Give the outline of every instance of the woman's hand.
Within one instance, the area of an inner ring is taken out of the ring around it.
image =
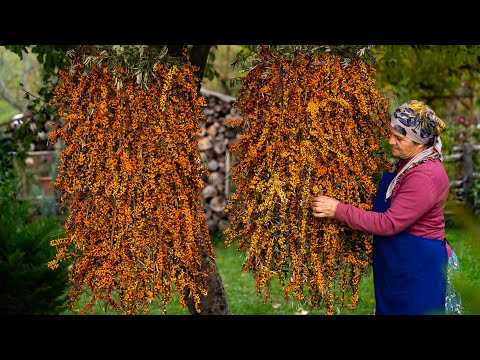
[[[312,204],[313,216],[320,218],[330,218],[334,217],[336,210],[339,201],[333,198],[326,196],[318,195],[313,198]]]

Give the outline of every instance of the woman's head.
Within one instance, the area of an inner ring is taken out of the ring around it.
[[[393,134],[400,135],[407,138],[416,144],[423,145],[422,148],[433,146],[441,154],[441,147],[440,134],[445,130],[446,126],[444,122],[439,118],[429,106],[417,100],[411,100],[399,106],[391,115],[390,125],[393,130]],[[394,140],[390,134],[389,142],[392,146],[392,151],[394,145],[390,142]]]
[[[412,158],[419,153],[427,148],[427,145],[418,143],[412,140],[408,137],[404,135],[392,126],[390,126],[388,131],[389,135],[388,142],[391,147],[391,153],[393,157],[406,160]]]

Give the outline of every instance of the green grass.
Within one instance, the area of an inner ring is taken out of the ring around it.
[[[271,283],[271,302],[265,304],[255,291],[255,282],[252,274],[248,272],[241,273],[242,264],[244,257],[243,252],[236,250],[235,243],[227,248],[220,237],[213,235],[213,241],[216,257],[216,264],[222,279],[231,312],[235,315],[292,315],[296,314],[321,315],[325,313],[323,309],[315,310],[310,309],[294,301],[287,302],[283,298],[283,292],[277,280]],[[454,222],[446,228],[446,236],[458,257],[461,269],[461,277],[456,283],[457,287],[461,292],[464,309],[464,314],[480,314],[480,268],[478,239],[474,235],[479,233],[470,227],[465,230],[464,223]],[[373,315],[375,306],[373,283],[373,276],[371,272],[368,276],[363,277],[359,286],[359,301],[356,309],[352,311],[347,308],[340,309],[339,315]],[[172,301],[167,306],[167,315],[189,315],[188,310],[180,308],[177,293]],[[161,306],[153,303],[148,314],[155,315],[161,315]],[[94,309],[94,315],[102,314],[115,315],[112,311],[104,311],[98,304]],[[86,301],[82,299],[77,303],[76,310]]]
[[[230,308],[233,314],[244,315],[290,315],[302,313],[302,311],[312,315],[322,315],[326,313],[323,309],[313,310],[294,301],[286,302],[283,297],[283,291],[278,281],[272,281],[271,294],[272,301],[266,304],[260,299],[255,290],[255,282],[252,274],[248,272],[241,272],[241,268],[244,257],[243,252],[236,250],[233,243],[231,247],[227,248],[219,241],[215,247],[216,255],[216,263],[223,281]],[[353,311],[346,309],[341,309],[340,314],[372,314],[374,308],[372,274],[363,278],[360,284],[360,300],[357,308]]]
[[[480,314],[480,270],[479,251],[478,244],[475,244],[465,231],[453,228],[449,230],[447,233],[449,241],[458,257],[460,266],[460,271],[461,275],[454,284],[460,293],[462,298],[462,303],[465,315]]]
[[[480,314],[480,227],[479,216],[467,211],[463,208],[458,206],[450,205],[452,216],[450,216],[451,222],[447,222],[446,233],[446,237],[451,245],[458,258],[460,266],[460,276],[454,280],[454,285],[461,295],[464,315]]]

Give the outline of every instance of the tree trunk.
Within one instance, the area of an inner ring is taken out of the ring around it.
[[[197,92],[199,92],[201,87],[201,81],[203,80],[203,76],[208,58],[209,50],[210,52],[211,45],[196,45],[192,47],[190,58],[191,64],[199,67],[197,74],[199,81],[197,88]]]
[[[201,302],[199,306],[200,310],[199,313],[194,307],[193,298],[189,297],[187,304],[189,311],[192,315],[231,315],[226,296],[222,280],[214,259],[208,256],[204,247],[199,247],[202,254],[202,270],[208,274],[207,282],[208,286],[208,290],[207,295],[201,298]],[[190,60],[191,64],[199,68],[197,75],[199,79],[199,84],[196,91],[200,92],[201,82],[208,57],[208,55],[211,45],[194,45],[190,54]],[[184,45],[168,45],[169,53],[174,56],[180,55]]]
[[[200,308],[199,313],[195,308],[192,296],[188,298],[187,307],[192,315],[231,315],[231,312],[229,308],[222,280],[218,271],[218,269],[213,258],[209,257],[206,253],[205,248],[201,248],[203,262],[202,263],[202,270],[208,274],[207,281],[208,291],[206,296],[201,297]]]

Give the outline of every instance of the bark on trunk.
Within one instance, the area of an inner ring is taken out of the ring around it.
[[[192,315],[231,315],[231,313],[227,300],[222,280],[214,259],[208,256],[208,255],[203,247],[199,248],[202,253],[202,270],[208,274],[207,285],[208,283],[208,290],[207,295],[201,298],[200,309],[199,313],[196,309],[193,302],[193,298],[189,297],[187,307]],[[190,57],[191,64],[199,67],[197,74],[199,78],[199,84],[196,90],[200,93],[201,83],[209,52],[211,45],[194,45],[191,52]],[[180,51],[180,46],[169,46],[169,50]]]
[[[211,45],[194,45],[192,49],[190,56],[190,60],[192,64],[199,67],[197,74],[199,81],[197,88],[197,92],[200,92],[201,84],[202,79],[203,81],[203,76],[205,69]]]
[[[200,307],[200,311],[196,310],[194,305],[193,298],[189,296],[187,306],[192,315],[230,315],[232,314],[228,305],[227,299],[222,280],[219,273],[214,259],[208,256],[203,248],[201,248],[203,261],[202,264],[202,270],[208,274],[207,282],[208,286],[208,291],[206,296],[201,297]]]

